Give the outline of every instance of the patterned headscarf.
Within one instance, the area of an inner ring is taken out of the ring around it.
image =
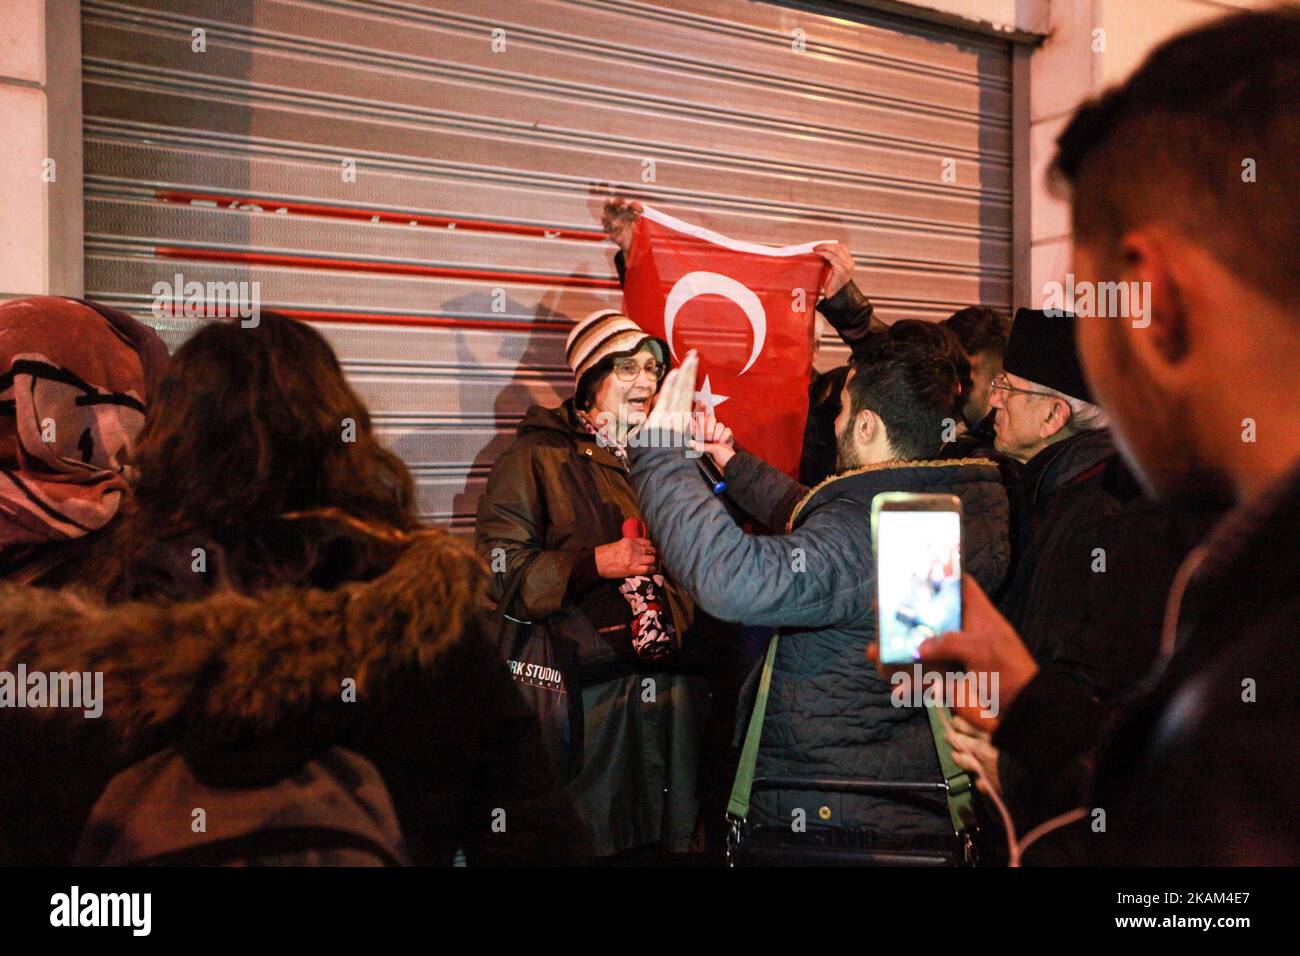
[[[116,514],[130,479],[128,466],[134,443],[143,426],[146,400],[165,369],[167,354],[164,344],[150,329],[118,310],[69,298],[41,296],[0,303],[0,575],[24,584],[35,580],[51,568],[44,546],[84,537],[105,527]]]

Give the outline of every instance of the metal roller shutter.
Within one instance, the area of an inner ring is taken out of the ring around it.
[[[388,442],[416,473],[423,516],[468,531],[487,471],[530,403],[555,404],[572,391],[562,345],[571,321],[621,298],[597,220],[609,187],[735,237],[781,244],[836,237],[854,249],[861,284],[888,318],[938,318],[976,301],[1006,307],[1011,297],[1010,51],[1006,43],[856,11],[841,18],[775,4],[724,0],[507,0],[495,2],[332,0],[84,0],[83,23],[87,294],[146,317],[175,344],[196,323],[149,317],[153,284],[181,272],[188,281],[258,281],[262,304],[311,320],[330,340]],[[845,350],[828,340],[820,365],[843,361]],[[192,50],[193,30],[205,30],[206,52]],[[355,182],[344,176],[344,160],[355,162]]]

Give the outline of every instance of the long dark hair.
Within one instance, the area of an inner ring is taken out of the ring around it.
[[[133,464],[138,474],[132,497],[115,532],[105,571],[109,582],[126,572],[133,560],[160,542],[236,526],[247,527],[288,514],[332,509],[365,522],[405,532],[418,527],[413,481],[403,462],[375,439],[367,407],[347,382],[327,341],[310,326],[273,312],[262,311],[258,325],[248,329],[233,321],[213,322],[192,336],[174,355],[157,395],[151,400]]]

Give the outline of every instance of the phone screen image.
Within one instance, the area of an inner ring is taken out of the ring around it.
[[[876,527],[877,583],[878,588],[880,659],[886,663],[908,663],[914,661],[920,644],[927,638],[961,629],[960,513],[953,511],[932,511],[880,510]]]

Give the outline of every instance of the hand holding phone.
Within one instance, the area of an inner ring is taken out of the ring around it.
[[[878,615],[879,658],[882,664],[908,664],[918,659],[918,649],[923,640],[962,628],[961,577],[961,502],[953,495],[890,492],[876,495],[872,504],[872,527],[875,558]]]

